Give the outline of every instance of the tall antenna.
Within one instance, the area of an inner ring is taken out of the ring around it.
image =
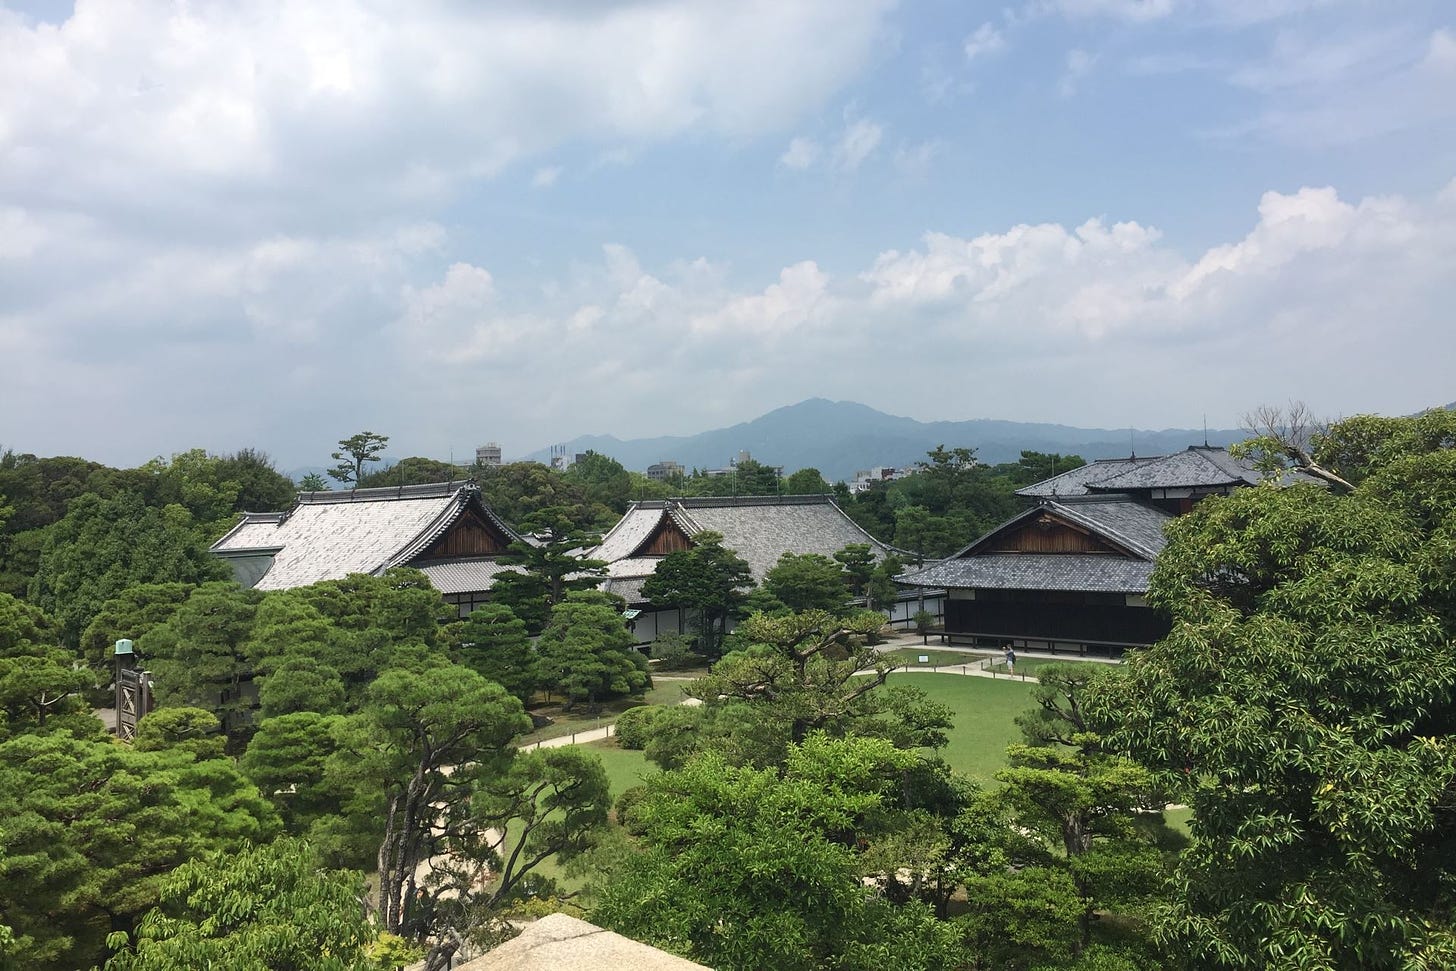
[[[1130,458],[1136,459],[1134,440],[1134,429],[1130,427],[1129,430]]]
[[[1203,444],[1205,448],[1209,447],[1207,423],[1206,413],[1203,414]]]

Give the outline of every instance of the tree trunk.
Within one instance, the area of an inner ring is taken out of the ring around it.
[[[422,766],[409,781],[403,791],[389,798],[385,832],[378,855],[380,917],[384,930],[411,938],[409,906],[416,889],[415,872],[420,861],[420,843],[424,834],[421,827],[428,827],[430,820],[420,820],[421,810],[429,812],[428,787],[425,772]]]

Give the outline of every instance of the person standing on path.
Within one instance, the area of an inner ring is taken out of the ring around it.
[[[1014,666],[1016,658],[1014,650],[1010,645],[1005,649],[1005,658],[1008,674],[1014,674]]]

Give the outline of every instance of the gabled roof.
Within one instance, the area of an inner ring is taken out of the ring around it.
[[[665,502],[641,502],[633,504],[624,515],[602,538],[601,542],[589,554],[590,558],[613,562],[636,555],[655,533],[665,520],[677,526],[687,536],[691,537],[704,530],[677,501]]]
[[[1016,495],[1033,498],[1078,496],[1087,494],[1089,485],[1121,474],[1135,468],[1161,460],[1160,456],[1139,458],[1115,459],[1099,459],[1080,467],[1032,484],[1016,491]]]
[[[1211,488],[1259,484],[1262,478],[1252,464],[1235,459],[1226,449],[1192,446],[1186,450],[1125,470],[1118,474],[1089,483],[1089,490],[1098,492],[1174,488]]]
[[[608,589],[628,597],[629,601],[640,601],[641,580],[654,572],[662,557],[636,555],[665,517],[669,517],[690,537],[707,530],[722,533],[725,545],[748,563],[755,580],[760,580],[785,552],[831,555],[849,544],[869,544],[877,559],[899,551],[875,539],[852,520],[827,496],[787,496],[781,497],[689,498],[635,502],[588,556],[607,562]]]
[[[1100,492],[1135,491],[1154,489],[1206,489],[1259,484],[1265,478],[1249,460],[1236,458],[1225,447],[1193,446],[1172,455],[1137,458],[1101,460],[1017,490],[1018,495],[1039,498],[1059,498]]]
[[[1151,561],[1095,553],[1051,554],[1003,553],[946,560],[934,566],[896,579],[911,585],[925,587],[1039,590],[1058,590],[1088,592],[1141,593],[1146,591],[1154,565]]]
[[[1045,500],[1040,504],[1015,516],[989,531],[952,556],[952,560],[975,555],[991,546],[998,537],[1028,521],[1050,515],[1092,532],[1135,558],[1153,560],[1164,547],[1163,525],[1173,516],[1162,510],[1124,497],[1105,496],[1061,501]]]
[[[393,566],[404,565],[424,551],[450,527],[467,508],[472,508],[512,541],[521,537],[484,504],[474,483],[465,482],[328,492],[300,493],[294,507],[286,513],[245,513],[242,520],[210,548],[213,553],[226,558],[276,551],[271,565],[257,585],[258,589],[288,589],[355,573],[378,574]]]
[[[896,579],[914,586],[930,587],[1027,589],[1144,592],[1155,560],[1166,544],[1162,526],[1173,517],[1169,513],[1124,496],[1087,497],[1060,501],[1048,500],[1004,522],[941,563]],[[1094,534],[1122,552],[1033,553],[992,551],[997,538],[1025,524],[1048,515]]]

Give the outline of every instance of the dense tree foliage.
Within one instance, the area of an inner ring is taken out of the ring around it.
[[[43,458],[0,451],[0,495],[12,511],[0,520],[0,591],[23,597],[38,571],[49,528],[65,518],[75,500],[85,495],[107,500],[127,492],[139,498],[142,505],[159,510],[167,506],[179,506],[191,516],[204,539],[211,540],[231,525],[231,516],[240,510],[285,509],[293,496],[293,483],[276,471],[267,455],[250,448],[230,454],[212,456],[198,449],[176,454],[170,462],[158,458],[137,469],[119,470],[74,457]]]
[[[736,767],[714,752],[703,753],[679,770],[658,777],[631,810],[631,824],[643,847],[603,889],[594,917],[610,927],[721,969],[814,969],[953,968],[958,963],[953,932],[920,903],[895,906],[865,889],[864,879],[876,871],[865,859],[864,846],[902,826],[910,814],[897,807],[901,776],[916,758],[879,739],[831,740],[819,734],[789,749],[782,770]]]
[[[457,660],[488,680],[499,684],[524,703],[529,701],[536,687],[536,661],[534,649],[525,624],[512,610],[499,604],[488,604],[475,609],[457,629],[459,645],[456,652]]]
[[[65,732],[47,735],[23,734],[0,745],[0,816],[6,820],[0,842],[0,910],[21,940],[29,969],[87,967],[102,957],[103,937],[110,931],[130,931],[133,921],[158,901],[160,881],[179,864],[206,851],[239,849],[277,833],[277,816],[226,758],[198,758],[185,746],[150,752]]]
[[[578,852],[605,818],[608,786],[598,760],[581,752],[549,752],[517,758],[507,744],[531,726],[518,701],[499,686],[437,656],[419,655],[407,666],[390,668],[370,687],[361,712],[332,725],[333,752],[325,763],[323,784],[342,794],[336,817],[320,819],[315,827],[339,845],[340,832],[353,830],[355,847],[373,846],[379,882],[379,918],[384,929],[428,947],[428,968],[444,968],[472,928],[489,925],[503,906],[520,895],[531,872],[548,856]]]
[[[94,683],[94,675],[78,662],[73,653],[59,646],[56,626],[43,612],[7,594],[0,593],[0,715],[0,739],[31,733],[44,734],[63,727],[81,730],[95,725],[81,694]]]
[[[116,950],[105,971],[176,971],[183,968],[225,967],[239,971],[384,971],[395,966],[387,945],[364,912],[364,880],[359,872],[319,869],[307,843],[285,838],[267,844],[187,862],[160,883],[161,903],[141,919],[134,940],[122,933],[111,944]]]
[[[754,584],[748,563],[723,545],[722,534],[706,531],[696,535],[691,549],[673,552],[663,558],[652,575],[643,584],[642,593],[654,606],[692,611],[692,622],[698,634],[699,653],[716,656],[728,627],[744,602],[746,590]]]
[[[502,562],[518,566],[527,577],[536,580],[544,593],[547,606],[551,607],[561,602],[568,592],[595,589],[603,575],[605,563],[584,557],[581,552],[599,543],[599,536],[587,528],[581,508],[558,506],[540,510],[525,518],[520,524],[521,529],[533,534],[534,542],[514,542],[501,558]]]
[[[816,610],[836,612],[844,608],[849,596],[848,579],[841,563],[821,554],[810,553],[804,554],[784,553],[773,567],[765,573],[762,588],[791,610],[797,612]]]
[[[63,518],[46,530],[39,563],[28,587],[27,598],[59,619],[63,642],[75,648],[83,632],[105,602],[140,584],[171,582],[197,583],[229,576],[228,567],[206,552],[206,538],[191,513],[181,506],[149,507],[137,493],[123,492],[106,499],[90,493],[76,498]]]
[[[239,740],[248,732],[253,698],[244,688],[252,681],[253,663],[247,650],[255,614],[263,594],[226,581],[205,584],[194,589],[168,620],[148,632],[137,645],[140,653],[153,675],[156,696],[163,705],[184,705],[202,708],[216,714],[230,740]]]
[[[1119,746],[1158,772],[1177,799],[1194,807],[1193,845],[1179,863],[1174,895],[1160,925],[1164,937],[1204,967],[1436,968],[1456,964],[1453,918],[1456,854],[1456,752],[1449,743],[1456,721],[1456,457],[1456,416],[1442,412],[1411,419],[1352,419],[1314,436],[1302,452],[1347,486],[1263,486],[1208,500],[1168,526],[1169,545],[1159,561],[1149,599],[1174,618],[1170,636],[1132,659],[1128,676],[1098,686],[1097,707]],[[1278,441],[1255,443],[1278,455]]]
[[[573,594],[552,609],[551,621],[537,643],[535,678],[541,687],[566,699],[568,707],[583,703],[595,710],[608,698],[642,694],[651,684],[647,660],[635,647],[635,639],[626,624],[617,605],[606,600],[605,595],[593,592],[586,594]]]
[[[923,558],[949,555],[1023,508],[1025,502],[1014,495],[1016,489],[1085,464],[1080,457],[1024,451],[1017,462],[988,466],[976,461],[974,449],[936,447],[911,475],[875,485],[841,503],[846,512],[871,534]]]
[[[431,484],[465,479],[467,470],[447,462],[421,457],[407,457],[386,468],[364,473],[357,481],[358,488],[366,488]]]

